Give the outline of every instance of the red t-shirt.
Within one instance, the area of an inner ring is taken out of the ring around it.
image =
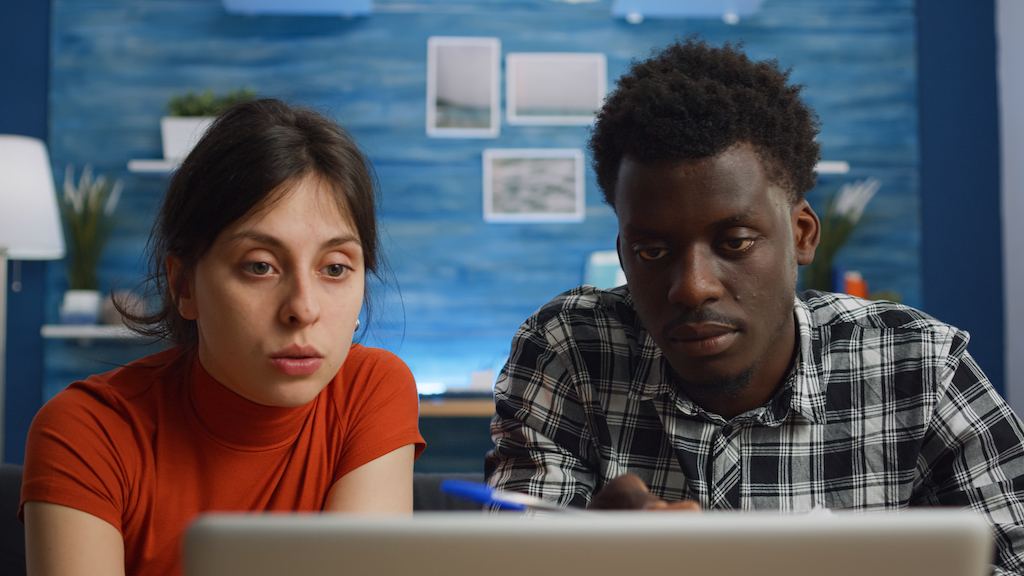
[[[21,500],[49,502],[85,511],[112,524],[124,535],[126,574],[180,575],[181,538],[188,523],[201,511],[320,511],[333,483],[350,471],[400,447],[415,443],[417,457],[426,446],[418,430],[418,398],[412,374],[399,358],[383,350],[353,345],[339,373],[310,404],[293,408],[261,406],[244,399],[214,380],[191,355],[176,347],[69,386],[44,405],[32,422],[28,437]]]

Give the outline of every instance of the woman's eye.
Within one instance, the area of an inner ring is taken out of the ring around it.
[[[347,267],[341,264],[334,264],[326,266],[322,269],[323,273],[331,277],[339,277],[343,275],[346,271]]]
[[[637,250],[637,253],[641,259],[650,261],[659,259],[665,256],[667,252],[664,248],[650,248],[646,249],[641,249]]]
[[[273,271],[273,267],[269,263],[263,262],[251,262],[244,265],[245,270],[255,275],[265,275],[270,273]]]
[[[750,248],[754,243],[754,239],[748,238],[733,238],[735,239],[726,240],[722,245],[725,250],[731,252],[741,252]]]

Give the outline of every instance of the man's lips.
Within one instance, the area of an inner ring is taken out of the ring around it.
[[[323,362],[322,354],[314,347],[309,345],[292,345],[271,354],[270,359],[271,365],[279,372],[286,375],[306,375],[314,373],[319,369]]]
[[[718,323],[710,322],[709,323],[689,324],[678,325],[668,332],[667,336],[674,346],[688,356],[712,356],[724,352],[735,342],[739,335],[739,331],[735,326]]]
[[[736,327],[727,324],[715,322],[703,322],[705,323],[686,324],[680,325],[675,327],[668,332],[671,339],[678,340],[701,340],[716,337],[727,333],[737,331]]]

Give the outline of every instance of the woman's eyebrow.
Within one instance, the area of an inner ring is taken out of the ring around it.
[[[361,242],[357,235],[345,235],[332,238],[325,241],[320,245],[324,249],[339,246],[350,243],[355,243],[361,247]]]
[[[264,233],[249,230],[247,231],[240,231],[232,235],[230,239],[233,242],[238,242],[242,240],[250,240],[257,243],[279,248],[285,248],[284,243],[275,236]],[[321,243],[321,249],[325,249],[340,246],[349,243],[354,243],[362,245],[357,235],[348,234],[346,235],[341,235],[330,238]]]

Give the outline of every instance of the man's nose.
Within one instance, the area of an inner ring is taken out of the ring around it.
[[[686,308],[696,309],[709,302],[721,299],[723,292],[723,287],[720,276],[720,267],[716,257],[709,248],[693,247],[684,252],[678,260],[673,271],[672,285],[669,294],[669,300]]]

